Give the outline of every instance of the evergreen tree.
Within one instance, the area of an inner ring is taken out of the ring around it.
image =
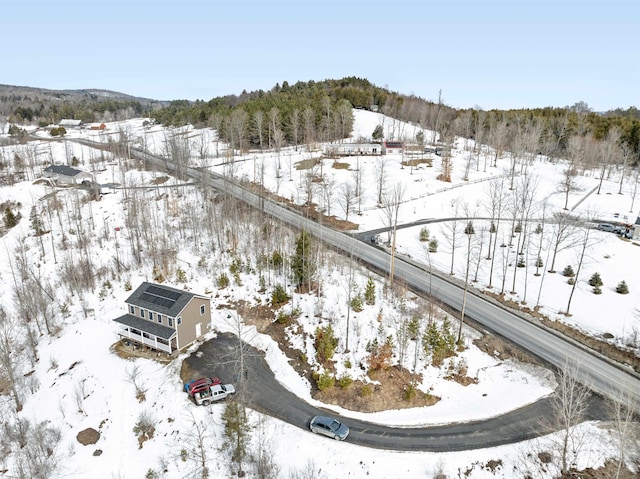
[[[420,334],[420,323],[418,317],[414,316],[409,320],[407,331],[411,340],[414,340],[418,338]]]
[[[382,125],[378,124],[375,128],[372,134],[372,139],[375,140],[381,140],[383,137],[383,130]]]
[[[375,283],[374,282],[372,278],[369,278],[365,288],[364,296],[365,302],[368,305],[375,305],[376,299]]]
[[[629,292],[628,286],[627,285],[625,281],[623,280],[618,284],[616,288],[616,292],[620,294],[628,294]]]
[[[5,210],[4,217],[4,223],[6,228],[11,228],[17,225],[19,219],[8,206]]]
[[[429,241],[430,237],[430,233],[427,227],[422,227],[419,233],[419,239],[421,242],[425,242]]]
[[[229,401],[226,405],[222,418],[224,425],[225,440],[224,444],[225,448],[231,452],[231,460],[238,464],[239,470],[242,471],[242,464],[247,454],[247,447],[249,439],[250,428],[247,419],[243,406],[238,401]]]
[[[44,230],[41,219],[39,215],[35,206],[31,208],[30,219],[31,227],[35,236],[39,236],[44,234]]]
[[[296,241],[295,253],[291,261],[291,266],[294,282],[298,287],[305,283],[310,283],[316,267],[312,254],[311,241],[310,235],[306,230],[302,230]]]
[[[595,272],[591,277],[589,280],[589,284],[590,286],[599,288],[599,287],[603,286],[603,282],[598,272]]]

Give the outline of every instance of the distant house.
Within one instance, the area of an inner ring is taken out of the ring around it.
[[[106,129],[106,125],[103,123],[102,123],[98,125],[94,124],[89,126],[89,129],[92,130],[102,131],[102,130]]]
[[[402,154],[403,148],[403,143],[399,141],[385,141],[384,144],[384,154]]]
[[[211,322],[211,309],[209,297],[159,284],[144,282],[125,300],[127,313],[113,320],[120,324],[118,336],[169,354],[174,354],[188,346],[203,335]]]
[[[327,153],[332,155],[341,156],[379,155],[382,155],[382,145],[377,143],[342,143],[340,144],[329,145],[327,148]]]
[[[52,165],[44,169],[44,175],[46,178],[50,178],[54,180],[56,184],[63,184],[68,185],[80,183],[85,180],[92,181],[92,176],[91,174],[66,165]]]
[[[82,120],[68,119],[62,119],[58,124],[58,126],[68,128],[79,128],[82,124]]]

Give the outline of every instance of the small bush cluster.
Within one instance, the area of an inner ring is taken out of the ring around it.
[[[229,286],[230,285],[230,281],[229,276],[225,273],[227,272],[221,272],[217,278],[216,279],[216,285],[219,289],[223,289]]]
[[[63,127],[55,127],[50,130],[50,135],[53,136],[64,136],[67,132],[65,128]]]
[[[365,384],[360,387],[359,395],[363,397],[366,397],[372,394],[373,390],[372,386],[369,384]]]
[[[277,316],[276,315],[276,320],[278,324],[288,324],[290,320],[291,319],[289,315],[282,310],[279,310]]]
[[[330,371],[325,370],[322,374],[318,375],[316,380],[317,386],[320,391],[323,391],[327,389],[333,388],[335,384],[335,378]]]
[[[353,380],[348,374],[343,374],[338,380],[338,385],[341,389],[345,389],[347,388],[352,384]]]
[[[385,370],[389,368],[391,364],[391,359],[393,351],[393,339],[389,335],[381,346],[377,338],[367,343],[366,350],[370,354],[369,359],[369,365],[370,371]]]
[[[352,298],[350,303],[351,309],[355,312],[361,312],[363,309],[363,300],[362,295],[358,294]]]
[[[290,299],[284,287],[278,284],[274,288],[272,292],[271,299],[272,305],[280,305],[286,303]]]
[[[187,281],[187,276],[185,271],[180,268],[178,268],[176,272],[176,276],[177,282],[186,283]]]
[[[405,387],[403,396],[405,401],[410,401],[414,399],[416,397],[417,391],[414,385],[413,384],[409,384],[409,385]]]

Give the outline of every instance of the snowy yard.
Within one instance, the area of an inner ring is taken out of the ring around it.
[[[264,223],[257,215],[237,210],[229,212],[193,185],[186,186],[158,171],[141,171],[139,163],[69,141],[40,141],[2,147],[2,157],[9,162],[18,154],[27,166],[24,180],[0,188],[0,203],[22,216],[0,239],[5,252],[0,263],[0,301],[12,330],[4,332],[20,346],[14,362],[23,409],[17,414],[11,394],[0,396],[0,417],[12,432],[28,422],[28,431],[60,431],[49,459],[55,464],[49,477],[197,477],[197,460],[182,451],[195,449],[193,429],[202,425],[212,477],[229,477],[223,442],[222,404],[198,409],[181,390],[180,365],[188,351],[166,366],[149,360],[124,361],[109,350],[118,338],[112,319],[121,314],[131,286],[158,277],[154,266],[166,262],[166,283],[200,293],[211,292],[214,330],[237,332],[237,325],[229,321],[237,301],[268,305],[274,285],[291,283],[287,274],[259,269],[260,256],[277,250],[292,256],[297,236],[274,219]],[[640,249],[637,243],[591,228],[585,255],[580,254],[584,235],[578,232],[558,250],[554,274],[545,272],[553,255],[553,223],[549,222],[536,234],[535,228],[563,208],[565,198],[557,189],[564,165],[537,158],[515,177],[515,185],[533,184],[526,239],[512,233],[508,209],[492,240],[499,242],[492,275],[488,252],[491,222],[489,187],[502,177],[509,193],[508,157],[500,158],[497,167],[485,167],[482,158],[469,169],[467,182],[462,179],[472,143],[459,139],[452,153],[453,175],[451,184],[438,181],[440,157],[431,154],[432,166],[403,166],[403,155],[326,158],[322,149],[288,148],[279,153],[253,151],[230,158],[211,130],[184,129],[179,132],[191,152],[191,164],[250,181],[300,205],[309,199],[335,217],[357,223],[359,233],[389,226],[385,207],[378,205],[377,187],[383,160],[385,191],[402,191],[397,223],[458,218],[458,244],[452,245],[452,220],[397,229],[396,251],[464,280],[467,263],[471,262],[475,288],[484,289],[492,281],[491,291],[538,309],[542,314],[618,346],[640,349],[640,279]],[[555,448],[556,436],[491,449],[450,453],[412,453],[372,450],[351,444],[332,442],[252,411],[251,454],[266,446],[280,467],[280,477],[435,477],[438,472],[471,478],[554,477],[553,465],[544,473],[532,465],[532,454]],[[408,292],[400,298],[387,289],[386,279],[355,266],[354,289],[347,284],[351,269],[345,257],[326,251],[318,253],[322,295],[292,293],[301,330],[311,337],[318,326],[331,324],[339,340],[335,355],[336,375],[370,381],[358,364],[368,361],[368,343],[397,337],[400,325],[415,316],[425,319],[427,303]],[[434,406],[366,414],[324,404],[341,415],[396,426],[442,424],[497,416],[551,394],[556,386],[553,374],[539,367],[487,355],[471,343],[480,334],[465,327],[465,349],[452,361],[479,381],[466,387],[445,378],[448,366],[434,367],[421,349],[415,370],[423,379],[418,389],[441,397]],[[624,180],[621,194],[616,170],[604,181],[600,195],[594,192],[600,178],[587,170],[568,199],[572,213],[591,220],[634,223],[638,211],[631,211],[633,183]],[[34,183],[48,162],[67,163],[73,159],[98,182],[127,186],[92,202],[81,189],[57,189]],[[137,120],[109,124],[104,132],[72,131],[66,136],[106,141],[125,132],[133,145],[162,155],[175,132]],[[309,384],[297,375],[272,339],[247,326],[243,335],[265,353],[278,381],[314,405]],[[617,453],[615,436],[595,422],[579,426],[585,440],[576,455],[577,467],[598,467]],[[5,434],[0,457],[0,477],[29,463],[28,448],[21,449]],[[363,294],[369,277],[375,283],[376,301],[350,313],[352,337],[345,353],[344,336],[350,293]],[[354,138],[369,138],[382,115],[355,109]],[[143,414],[151,418],[156,430],[140,449],[133,430]],[[239,257],[245,266],[228,288],[218,288],[215,279]],[[565,315],[572,287],[561,273],[569,265],[577,270],[582,256],[582,265],[571,303],[571,315]],[[101,432],[94,446],[80,446],[75,436],[88,426]],[[292,341],[314,366],[314,345],[292,334]],[[361,184],[359,199],[345,208],[345,189]],[[132,378],[134,367],[145,391],[146,400],[138,402]],[[602,278],[601,294],[595,294],[588,281],[596,271]],[[437,251],[429,253],[423,229],[438,240]],[[324,185],[309,190],[309,173],[324,177]],[[295,168],[299,161],[321,159],[311,170]],[[413,367],[415,340],[407,352],[404,367]],[[474,226],[473,246],[463,231],[470,220]],[[147,235],[138,250],[133,237],[140,231]],[[630,293],[618,295],[616,287],[624,279]],[[405,136],[415,135],[416,127],[405,125]],[[493,471],[486,466],[492,461],[501,461]],[[335,168],[335,162],[347,163],[349,168]],[[538,257],[544,263],[535,276]],[[178,269],[187,279],[179,282]]]

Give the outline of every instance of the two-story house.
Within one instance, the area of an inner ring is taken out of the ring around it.
[[[188,346],[205,333],[211,321],[211,309],[209,297],[159,284],[144,282],[125,300],[127,313],[115,319],[121,326],[118,332],[119,336],[167,353],[173,354]]]

